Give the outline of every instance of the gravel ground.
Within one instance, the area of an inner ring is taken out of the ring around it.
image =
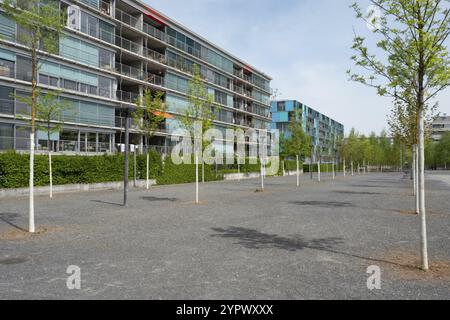
[[[427,198],[430,254],[433,270],[428,275],[414,268],[418,260],[420,225],[418,216],[411,214],[414,204],[411,181],[402,174],[372,173],[350,177],[339,176],[335,182],[327,175],[320,184],[303,175],[301,188],[295,188],[295,177],[273,178],[266,180],[266,192],[258,192],[259,180],[210,183],[200,186],[202,204],[197,206],[193,203],[195,185],[154,187],[150,190],[131,190],[129,208],[120,206],[121,191],[108,191],[59,195],[52,200],[42,197],[36,198],[36,224],[43,232],[31,237],[20,229],[27,227],[27,198],[0,199],[0,299],[450,299],[450,183],[450,173],[427,173]],[[381,290],[367,290],[367,268],[373,265],[380,266],[382,273]],[[71,264],[81,267],[81,290],[69,290],[66,285],[67,269]]]

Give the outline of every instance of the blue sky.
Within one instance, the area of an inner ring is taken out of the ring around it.
[[[371,36],[365,24],[355,19],[353,11],[349,7],[353,0],[170,0],[145,0],[149,5],[182,24],[255,67],[273,77],[272,87],[280,90],[282,98],[298,100],[322,112],[344,124],[347,132],[354,126],[358,131],[368,134],[372,131],[380,132],[383,128],[387,128],[386,120],[391,104],[390,99],[378,97],[374,90],[349,81],[346,71],[353,66],[350,57],[353,53],[350,49],[353,37],[353,28],[359,34]],[[450,113],[450,89],[440,95],[440,111]],[[360,4],[364,7],[368,1],[362,0]]]

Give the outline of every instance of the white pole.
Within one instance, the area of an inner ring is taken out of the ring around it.
[[[417,195],[417,191],[416,174],[416,154],[417,152],[416,145],[413,145],[412,150],[412,166],[411,171],[412,169],[413,185],[413,193],[415,197]]]
[[[335,160],[333,157],[332,164],[332,171],[333,179],[334,181],[336,177],[335,170]]]
[[[146,159],[147,157],[146,162],[146,189],[149,190],[149,154],[147,151]]]
[[[319,155],[318,164],[318,182],[321,182],[321,167],[320,169],[321,165],[321,158]]]
[[[205,172],[204,161],[202,157],[202,184],[206,183],[205,182]]]
[[[414,175],[415,191],[416,209],[416,213],[419,214],[420,214],[420,202],[418,188],[419,190],[419,176],[418,178],[419,170],[419,157],[418,146],[416,145],[414,146],[415,150],[415,170]]]
[[[264,191],[264,180],[263,165],[263,161],[261,158],[261,175],[260,173],[261,177],[261,191]]]
[[[53,198],[53,189],[52,172],[52,159],[51,152],[49,149],[49,174],[50,190],[50,198]]]
[[[300,177],[299,162],[299,157],[297,154],[296,158],[297,172],[296,171],[297,177],[297,187],[300,187]]]
[[[354,170],[353,161],[351,161],[351,175],[354,176]]]
[[[34,133],[30,133],[30,165],[29,186],[29,232],[31,233],[35,233],[34,209],[34,150],[35,144],[34,137]]]
[[[346,161],[344,157],[343,162],[343,175],[345,178],[346,174]]]
[[[199,204],[199,160],[198,153],[196,153],[195,162],[196,160],[196,204]]]
[[[423,111],[419,113],[419,191],[420,199],[419,197],[421,220],[421,252],[422,268],[425,272],[429,270],[428,254],[427,233],[426,215],[425,194],[425,159],[424,134],[425,130],[424,125],[424,116]]]

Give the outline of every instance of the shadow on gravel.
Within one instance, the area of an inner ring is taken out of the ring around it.
[[[265,233],[252,229],[237,227],[229,227],[227,228],[211,228],[217,234],[209,235],[212,237],[218,237],[228,239],[233,239],[238,240],[235,244],[241,245],[250,249],[279,249],[293,252],[308,249],[317,250],[371,262],[382,263],[392,267],[397,267],[418,270],[415,264],[408,261],[404,261],[388,257],[384,259],[369,257],[349,252],[338,250],[334,247],[344,244],[344,239],[336,237],[313,239],[306,239],[301,236],[297,235],[290,237],[283,237],[278,235]]]
[[[28,231],[20,227],[14,223],[16,220],[20,215],[16,213],[0,213],[0,221],[1,221],[21,231],[26,231],[24,232]]]
[[[360,185],[353,184],[349,186],[352,186],[350,187],[363,188],[385,188],[388,186],[376,185]]]
[[[162,201],[171,202],[175,202],[179,200],[180,199],[174,198],[165,198],[153,197],[149,196],[147,197],[143,197],[140,199],[146,200],[152,202],[164,202]]]
[[[105,201],[97,200],[91,200],[91,202],[95,202],[98,203],[111,205],[118,206],[122,207],[124,205],[122,204],[109,202]]]
[[[333,191],[334,193],[343,194],[360,195],[382,195],[382,193],[374,192],[365,192],[351,191],[347,191],[339,190],[337,191]]]
[[[343,239],[339,238],[327,238],[307,240],[300,236],[296,235],[291,238],[270,234],[263,233],[256,230],[237,227],[229,227],[225,229],[221,228],[213,228],[212,230],[218,234],[211,235],[211,237],[219,237],[224,238],[237,239],[239,244],[250,249],[271,249],[269,248],[280,249],[290,251],[296,251],[305,249],[328,250],[332,249],[335,246],[343,243]]]
[[[289,203],[301,206],[314,206],[326,208],[346,207],[353,207],[355,206],[351,203],[347,202],[326,201],[294,201]]]

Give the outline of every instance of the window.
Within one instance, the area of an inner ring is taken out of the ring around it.
[[[23,99],[16,99],[16,103],[15,101],[16,107],[16,114],[27,116],[30,116],[31,114],[31,107],[27,104],[22,102]],[[19,97],[24,98],[28,98],[32,95],[30,93],[18,91],[17,90],[16,95]]]
[[[31,59],[25,57],[19,56],[16,57],[17,65],[16,78],[20,80],[27,81],[31,81],[32,75],[32,68]]]
[[[70,90],[76,91],[77,89],[77,82],[70,80],[64,79],[64,88]]]
[[[215,102],[223,105],[227,105],[227,95],[224,93],[216,90],[215,93]]]
[[[3,59],[0,59],[0,76],[9,77],[14,78],[14,62]]]
[[[110,98],[111,98],[111,92],[112,84],[112,80],[108,78],[103,77],[99,77],[99,96]]]
[[[99,62],[100,68],[106,69],[110,69],[113,67],[114,53],[110,51],[100,48],[99,49]]]
[[[280,112],[284,112],[285,110],[285,102],[278,102],[277,107],[277,111]]]
[[[0,150],[9,150],[14,148],[14,128],[12,124],[0,123]]]
[[[9,87],[0,86],[0,114],[4,114],[13,115],[14,113],[14,99],[13,95],[14,93],[14,89]]]
[[[82,32],[94,37],[98,37],[98,34],[99,22],[97,18],[90,15],[84,12],[81,12],[81,32]]]

